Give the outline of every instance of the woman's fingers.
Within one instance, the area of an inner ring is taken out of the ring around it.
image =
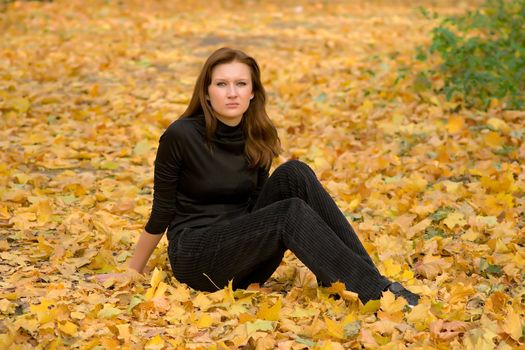
[[[108,273],[104,274],[98,274],[91,277],[97,281],[102,283],[111,278],[119,279],[124,277],[124,274],[120,273]]]
[[[131,269],[127,271],[122,273],[108,273],[91,276],[91,278],[96,280],[97,282],[102,283],[103,283],[109,279],[114,278],[112,279],[121,280],[126,279],[135,280],[143,278],[141,274],[134,270]]]

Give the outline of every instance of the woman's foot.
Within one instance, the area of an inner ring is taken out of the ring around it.
[[[404,286],[397,282],[392,283],[386,287],[385,291],[388,290],[392,292],[395,296],[396,298],[399,297],[403,297],[407,302],[410,307],[413,307],[417,305],[420,298],[421,297],[417,294],[413,293],[406,289]]]

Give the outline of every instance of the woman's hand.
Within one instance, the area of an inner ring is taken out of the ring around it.
[[[100,283],[103,283],[110,279],[114,279],[118,281],[134,281],[143,278],[142,272],[149,258],[164,234],[150,234],[144,230],[140,236],[131,259],[128,265],[127,270],[121,273],[108,273],[91,276]]]
[[[137,280],[143,278],[143,275],[132,269],[129,269],[125,271],[120,273],[110,273],[100,274],[92,276],[93,279],[100,283],[103,283],[110,279],[114,279],[118,281],[129,280]]]

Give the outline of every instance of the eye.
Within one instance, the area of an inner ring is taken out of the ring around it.
[[[226,86],[226,83],[222,82],[218,82],[216,85],[220,87]]]
[[[245,86],[248,84],[245,82],[239,82],[238,85],[241,86]]]

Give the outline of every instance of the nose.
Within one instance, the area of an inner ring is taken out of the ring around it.
[[[231,98],[237,96],[237,91],[235,86],[233,85],[229,85],[227,89],[227,96]]]

